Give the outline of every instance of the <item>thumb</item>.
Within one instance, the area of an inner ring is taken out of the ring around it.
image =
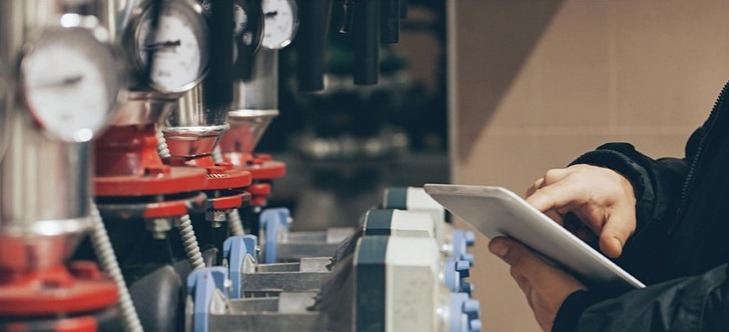
[[[625,244],[630,236],[634,233],[636,226],[635,216],[627,209],[613,209],[609,218],[601,230],[599,242],[601,251],[611,258],[617,258],[621,256]]]
[[[513,269],[529,279],[540,278],[542,275],[543,268],[550,266],[524,245],[510,238],[502,237],[496,237],[489,244],[489,250],[493,253],[498,256]]]

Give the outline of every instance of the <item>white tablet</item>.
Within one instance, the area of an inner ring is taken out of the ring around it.
[[[499,187],[431,184],[425,184],[425,191],[448,210],[473,226],[487,237],[508,236],[522,242],[540,254],[552,260],[559,266],[572,273],[591,287],[599,287],[603,290],[611,292],[622,292],[632,289],[646,287],[641,282],[584,242],[532,206],[519,196],[504,188]]]

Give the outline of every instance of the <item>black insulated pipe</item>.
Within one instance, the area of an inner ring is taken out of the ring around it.
[[[159,25],[164,8],[166,0],[153,0],[150,12],[151,17],[150,22],[149,34],[146,38],[145,43],[154,43],[157,39],[157,33]],[[153,47],[149,47],[146,52],[146,56],[147,61],[145,70],[141,78],[142,85],[146,87],[151,86],[152,80],[152,72],[154,68],[155,55],[156,49]]]
[[[263,14],[260,0],[247,0],[242,3],[244,7],[243,10],[246,15],[246,26],[241,34],[234,37],[234,43],[238,50],[236,59],[234,59],[234,72],[237,76],[233,77],[248,83],[253,77],[253,67],[254,55],[260,45],[262,37],[258,32],[263,31]],[[252,37],[250,41],[246,40],[247,34],[251,34]]]
[[[400,6],[400,0],[381,0],[380,41],[384,44],[396,44],[399,40]]]
[[[380,40],[379,35],[380,25],[379,23],[380,1],[370,0],[354,0],[354,6],[353,29],[352,33],[354,49],[354,83],[358,85],[372,85],[378,83],[379,65],[379,50]]]
[[[298,57],[297,73],[299,86],[299,90],[303,92],[319,91],[324,89],[324,76],[326,69],[325,52],[332,9],[333,4],[333,0],[319,0],[315,1],[299,2],[299,14],[300,24],[296,40],[296,46]]]
[[[340,27],[339,32],[346,35],[350,35],[352,31],[354,8],[353,0],[344,0],[342,6],[342,21]]]
[[[207,109],[216,110],[229,107],[233,100],[233,28],[231,22],[233,22],[233,2],[225,0],[213,0],[211,3],[211,14],[209,34],[210,60],[208,67],[209,71],[203,86],[205,105]]]

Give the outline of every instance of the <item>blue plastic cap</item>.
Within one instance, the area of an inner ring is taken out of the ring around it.
[[[467,248],[465,236],[465,232],[459,229],[455,229],[452,233],[452,238],[453,256],[457,257],[461,257],[463,255],[467,253]]]
[[[470,247],[474,245],[475,243],[476,237],[474,232],[470,231],[465,231],[464,234],[465,241],[467,246]]]
[[[443,272],[444,276],[444,283],[451,291],[456,292],[460,291],[461,285],[461,279],[460,274],[456,271],[455,262],[451,260],[447,260],[444,264],[444,268]]]
[[[470,296],[471,296],[474,290],[474,288],[473,284],[470,283],[462,280],[461,283],[461,290]]]
[[[456,262],[455,263],[455,270],[457,271],[461,278],[466,278],[470,276],[470,268],[471,264],[468,261],[460,260]]]
[[[480,304],[478,300],[472,299],[467,299],[467,300],[463,302],[463,311],[469,318],[470,319],[478,319],[480,315]]]
[[[467,298],[465,294],[459,293],[452,293],[450,297],[450,311],[449,332],[469,332],[469,318],[462,311],[463,303]]]
[[[482,323],[480,319],[473,319],[475,320],[470,320],[468,324],[469,326],[468,331],[471,332],[480,332],[482,329]]]
[[[468,261],[471,267],[473,267],[475,263],[475,257],[473,254],[469,253],[463,253],[460,258],[461,260]]]

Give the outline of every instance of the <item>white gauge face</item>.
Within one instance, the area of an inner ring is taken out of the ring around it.
[[[147,58],[150,51],[154,53],[154,60],[150,74],[150,80],[154,88],[164,92],[183,92],[193,87],[203,76],[207,63],[207,27],[202,16],[183,1],[172,1],[165,9],[160,17],[157,31],[153,36],[150,31],[151,23],[151,18],[148,14],[140,25],[137,36],[138,55],[143,65],[147,67]]]
[[[264,33],[261,45],[266,48],[271,49],[279,49],[285,47],[292,41],[298,25],[297,20],[295,3],[290,0],[263,0],[261,5],[264,17]]]
[[[96,132],[104,126],[110,113],[114,106],[119,89],[120,81],[115,60],[110,47],[97,41],[90,31],[82,28],[49,28],[39,32],[37,40],[30,42],[22,59],[20,72],[25,105],[41,128],[51,136],[66,141],[81,142],[90,140]]]

